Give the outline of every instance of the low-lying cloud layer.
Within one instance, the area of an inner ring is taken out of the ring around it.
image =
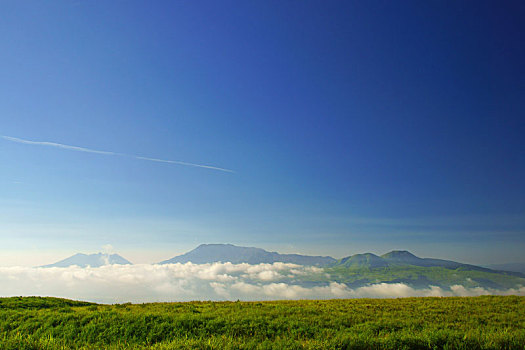
[[[489,294],[510,294],[525,295],[525,287],[503,291],[480,288],[468,288],[458,285],[445,289],[435,286],[424,289],[415,289],[403,283],[380,283],[352,289],[344,284],[333,282],[323,285],[310,286],[294,284],[294,279],[306,274],[322,274],[322,269],[282,263],[252,265],[246,264],[217,263],[200,265],[188,263],[186,264],[151,265],[110,265],[97,268],[82,268],[74,266],[66,268],[0,267],[0,296],[27,296],[32,295],[60,297],[106,303],[205,300],[257,300],[302,299],[357,298],[367,297],[378,298],[389,298],[419,296],[473,296]]]

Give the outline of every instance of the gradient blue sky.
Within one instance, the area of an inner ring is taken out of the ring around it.
[[[134,262],[159,262],[203,243],[231,243],[289,252],[343,256],[366,251],[382,253],[392,249],[408,249],[417,254],[474,263],[522,261],[525,248],[525,48],[524,1],[358,1],[1,1],[0,6],[0,135],[35,141],[46,141],[124,154],[209,165],[230,169],[235,173],[16,142],[0,137],[0,265],[44,264],[78,252],[98,252],[106,244]]]

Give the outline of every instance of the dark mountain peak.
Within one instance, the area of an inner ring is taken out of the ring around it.
[[[280,254],[276,252],[270,252],[261,248],[236,246],[232,244],[201,244],[196,248],[186,253],[160,263],[160,264],[177,263],[185,263],[189,262],[199,264],[219,262],[244,263],[254,264],[279,262],[299,264],[300,265],[325,266],[337,261],[330,257],[312,256],[293,254]]]

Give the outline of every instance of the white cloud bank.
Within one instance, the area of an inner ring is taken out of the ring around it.
[[[382,283],[352,289],[341,283],[333,282],[327,285],[309,287],[285,283],[300,275],[312,273],[322,273],[321,269],[281,263],[252,265],[246,264],[217,263],[199,265],[189,263],[185,264],[151,265],[110,265],[97,268],[81,268],[76,266],[61,268],[0,267],[0,296],[52,296],[106,303],[205,300],[257,300],[302,299],[357,298],[367,297],[378,298],[390,298],[420,296],[475,296],[489,294],[508,294],[525,295],[525,287],[503,291],[480,288],[468,288],[458,285],[445,289],[435,286],[424,289],[416,289],[401,283],[388,284]]]

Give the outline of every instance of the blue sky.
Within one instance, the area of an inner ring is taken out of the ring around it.
[[[110,243],[116,251],[135,262],[158,262],[204,243],[234,243],[281,251],[341,256],[368,251],[380,254],[392,249],[410,249],[413,253],[475,263],[521,261],[525,247],[525,121],[525,87],[524,6],[522,2],[441,2],[209,1],[183,1],[45,2],[5,1],[0,3],[0,127],[0,135],[32,141],[49,142],[140,157],[187,162],[224,168],[232,172],[19,142],[0,137],[0,237],[2,241],[0,264],[44,264],[80,251],[93,252]]]

